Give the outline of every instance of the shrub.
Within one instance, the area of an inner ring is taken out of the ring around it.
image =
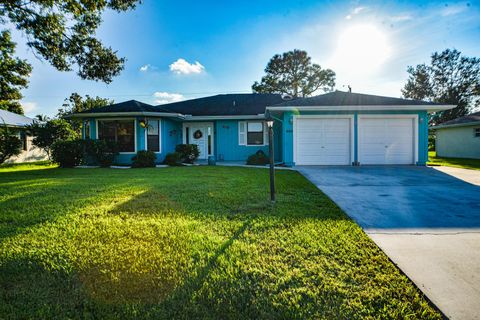
[[[44,150],[47,154],[50,159],[51,154],[50,152],[53,144],[58,141],[68,140],[72,140],[78,138],[77,134],[68,121],[64,119],[54,119],[45,121],[44,123],[35,122],[26,128],[33,137],[33,144],[38,147]]]
[[[177,166],[181,165],[181,155],[177,152],[172,152],[174,153],[170,153],[165,156],[164,163],[170,166]]]
[[[18,137],[13,135],[9,128],[5,127],[0,127],[0,164],[4,162],[10,158],[10,157],[15,156],[21,153],[22,142]]]
[[[76,166],[80,164],[83,158],[84,152],[84,142],[81,140],[70,140],[66,141],[57,141],[52,144],[51,149],[51,155],[54,162],[58,163],[61,167],[66,168],[70,168]]]
[[[200,154],[199,147],[195,144],[180,144],[176,146],[175,151],[179,154],[181,162],[193,164],[195,160],[197,160]]]
[[[153,151],[148,151],[142,150],[144,151],[138,151],[136,156],[132,157],[133,162],[132,167],[137,168],[151,167],[155,167],[156,155]]]
[[[85,159],[87,163],[91,163],[105,167],[109,167],[114,161],[115,156],[118,154],[118,144],[112,141],[98,140],[84,140],[85,148]]]
[[[248,164],[246,165],[265,165],[269,163],[269,158],[262,150],[258,150],[255,154],[249,156],[246,163]]]

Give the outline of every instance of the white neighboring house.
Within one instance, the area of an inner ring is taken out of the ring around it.
[[[451,120],[432,127],[430,129],[435,130],[436,138],[436,152],[438,157],[464,158],[480,159],[480,112],[476,112],[453,120]]]
[[[14,157],[9,158],[5,163],[11,163],[30,162],[44,160],[49,159],[45,151],[33,145],[32,141],[33,137],[28,135],[26,132],[25,127],[35,122],[35,120],[31,118],[21,115],[4,110],[0,110],[0,127],[6,126],[10,128],[13,133],[18,135],[22,142],[22,152],[18,155]]]

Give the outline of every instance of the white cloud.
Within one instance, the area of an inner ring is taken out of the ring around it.
[[[349,20],[353,18],[352,17],[359,14],[363,11],[365,11],[366,7],[355,7],[351,12],[350,14],[345,17],[345,19]]]
[[[205,69],[205,67],[197,61],[193,64],[190,63],[184,59],[180,58],[178,60],[173,63],[169,66],[171,71],[177,74],[197,74],[202,73]]]
[[[151,70],[152,66],[150,64],[146,64],[142,66],[141,66],[139,70],[143,72],[145,72],[149,70]]]
[[[37,104],[34,102],[21,102],[22,108],[23,108],[25,113],[30,113],[37,109]]]
[[[176,93],[160,92],[156,92],[153,94],[154,98],[154,102],[157,104],[163,104],[181,101],[184,100],[184,96],[180,94]]]
[[[358,7],[354,8],[354,9],[352,13],[355,15],[360,13],[360,12],[365,10],[365,7]]]
[[[463,4],[457,4],[455,5],[446,5],[440,12],[441,15],[445,17],[448,16],[452,16],[461,13],[467,9],[467,5]]]

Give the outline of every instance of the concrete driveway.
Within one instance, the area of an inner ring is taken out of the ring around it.
[[[450,319],[480,319],[480,171],[443,167],[295,167],[334,201],[351,217],[355,220],[376,243],[416,284]]]

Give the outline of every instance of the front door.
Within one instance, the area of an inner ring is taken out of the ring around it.
[[[189,140],[191,144],[196,144],[198,147],[200,152],[199,159],[207,159],[207,128],[204,126],[190,126],[189,129],[189,133],[190,135]]]

